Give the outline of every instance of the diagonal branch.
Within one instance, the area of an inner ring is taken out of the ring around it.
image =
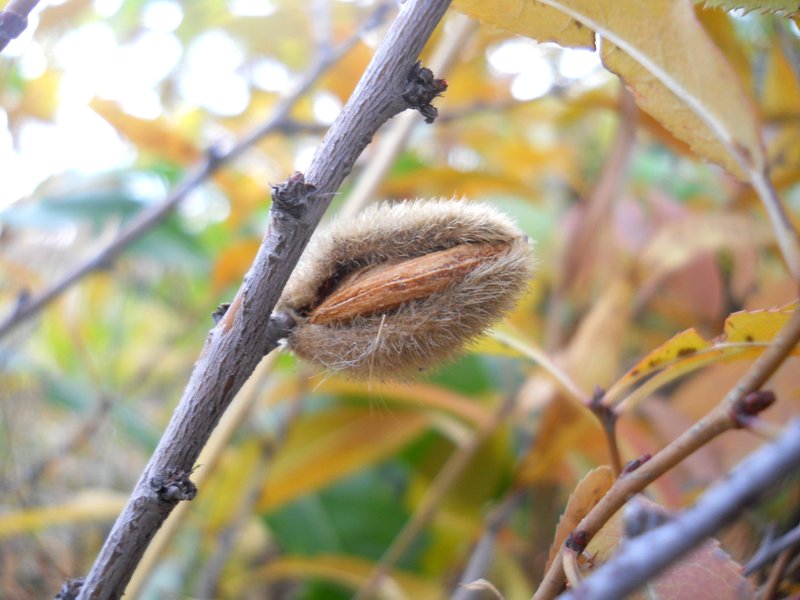
[[[800,309],[797,309],[775,338],[768,349],[757,359],[737,383],[711,411],[692,427],[635,470],[618,478],[612,487],[600,501],[581,521],[576,529],[588,542],[600,529],[630,498],[694,452],[724,432],[743,425],[741,408],[751,393],[759,391],[800,341]],[[563,545],[558,556],[550,565],[532,600],[551,600],[557,596],[564,584],[563,558]]]
[[[18,37],[26,28],[28,24],[28,16],[38,3],[38,0],[11,0],[3,11],[0,11],[0,53],[7,46],[10,41]]]
[[[407,0],[378,48],[358,86],[318,148],[305,178],[298,173],[274,190],[269,229],[255,259],[234,300],[209,335],[181,399],[164,434],[100,552],[77,597],[82,600],[119,598],[154,534],[180,500],[191,498],[196,491],[188,478],[200,452],[229,403],[265,354],[275,348],[292,324],[287,315],[272,315],[272,311],[290,274],[334,194],[378,128],[397,113],[409,107],[409,75],[419,72],[415,60],[449,6],[450,0]]]
[[[86,276],[100,270],[108,269],[130,245],[148,233],[167,218],[180,203],[195,189],[207,180],[218,170],[231,162],[267,135],[280,131],[292,132],[294,124],[289,118],[291,110],[298,100],[309,91],[326,71],[358,43],[363,34],[379,25],[386,17],[392,4],[391,0],[384,0],[359,29],[343,43],[333,48],[323,47],[293,91],[279,102],[270,118],[227,150],[210,149],[204,162],[191,169],[163,200],[142,211],[125,226],[112,241],[95,255],[72,269],[59,280],[35,296],[21,299],[17,305],[0,323],[0,338],[41,311],[64,292]]]
[[[776,443],[768,444],[745,459],[728,477],[704,494],[695,506],[666,523],[625,543],[615,555],[571,592],[559,596],[564,600],[611,600],[624,597],[638,588],[731,520],[781,478],[796,472],[800,464],[800,420],[793,420]]]

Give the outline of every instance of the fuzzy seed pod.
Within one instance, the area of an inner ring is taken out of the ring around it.
[[[352,376],[374,379],[403,378],[453,357],[469,342],[512,308],[534,272],[530,242],[510,219],[489,206],[459,201],[421,200],[392,204],[386,203],[370,207],[351,220],[340,220],[315,235],[288,284],[276,309],[289,312],[298,322],[288,339],[288,345],[300,358]]]

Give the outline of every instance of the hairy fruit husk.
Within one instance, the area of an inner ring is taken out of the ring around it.
[[[489,206],[464,201],[418,200],[392,204],[386,203],[372,206],[350,221],[340,220],[314,236],[285,290],[277,309],[290,312],[297,322],[287,344],[301,358],[332,370],[373,379],[403,378],[456,356],[464,346],[512,309],[533,274],[531,243],[509,218]]]

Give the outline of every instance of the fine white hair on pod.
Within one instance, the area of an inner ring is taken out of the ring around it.
[[[534,272],[532,243],[507,216],[488,205],[459,200],[416,200],[372,205],[351,220],[340,219],[316,233],[286,287],[276,309],[289,312],[298,323],[288,338],[288,347],[302,359],[334,371],[342,371],[351,376],[384,379],[405,378],[456,356],[464,346],[514,307]]]

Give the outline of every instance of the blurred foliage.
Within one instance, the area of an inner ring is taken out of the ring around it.
[[[528,296],[501,329],[530,348],[542,348],[587,395],[596,384],[613,390],[625,410],[618,427],[623,461],[657,451],[716,404],[776,332],[796,295],[757,195],[734,175],[699,158],[673,131],[675,122],[625,110],[621,85],[592,52],[523,39],[491,26],[488,17],[459,54],[434,126],[419,125],[380,188],[380,198],[460,196],[491,203],[513,216],[536,243],[539,269]],[[204,485],[140,595],[144,598],[189,597],[221,559],[216,598],[346,598],[363,583],[402,528],[421,506],[447,461],[492,422],[504,399],[515,399],[512,414],[491,430],[392,573],[400,597],[439,597],[451,591],[492,511],[513,489],[529,490],[497,538],[488,579],[509,598],[529,598],[540,579],[565,501],[586,472],[610,461],[602,432],[593,417],[523,353],[487,337],[471,354],[412,383],[353,382],[307,371],[287,355],[256,381],[257,397],[244,426],[205,472]],[[65,577],[86,573],[109,526],[164,428],[210,327],[213,308],[233,296],[264,233],[271,184],[304,167],[331,118],[352,92],[383,31],[369,31],[294,107],[286,131],[277,130],[195,190],[171,217],[126,251],[110,268],[78,283],[39,316],[2,341],[0,381],[0,596],[8,599],[53,596]],[[213,147],[230,146],[264,121],[322,48],[345,41],[372,13],[376,2],[256,0],[68,0],[45,7],[0,59],[0,160],[5,188],[0,195],[0,300],[3,312],[98,253],[136,213],[162,200],[170,188]],[[702,32],[743,85],[765,144],[772,179],[796,226],[800,220],[800,37],[797,20],[768,13],[797,3],[708,3],[693,7]],[[734,432],[715,441],[650,487],[650,498],[671,509],[684,506],[761,442],[748,432]],[[767,526],[789,527],[800,493],[797,480],[786,483],[767,508],[748,512],[721,542],[734,560],[747,560]],[[800,368],[792,357],[771,380],[779,401],[764,417],[777,425],[800,412]],[[354,180],[370,167],[373,145],[365,152],[332,208],[346,203]],[[636,119],[635,137],[615,163],[610,157],[620,145],[621,119]],[[613,185],[602,211],[591,210],[602,181]],[[572,30],[569,44],[592,44],[593,36]],[[219,555],[224,536],[234,536],[228,554]],[[728,14],[711,6],[756,8]],[[424,56],[439,42],[446,27],[440,27]]]

